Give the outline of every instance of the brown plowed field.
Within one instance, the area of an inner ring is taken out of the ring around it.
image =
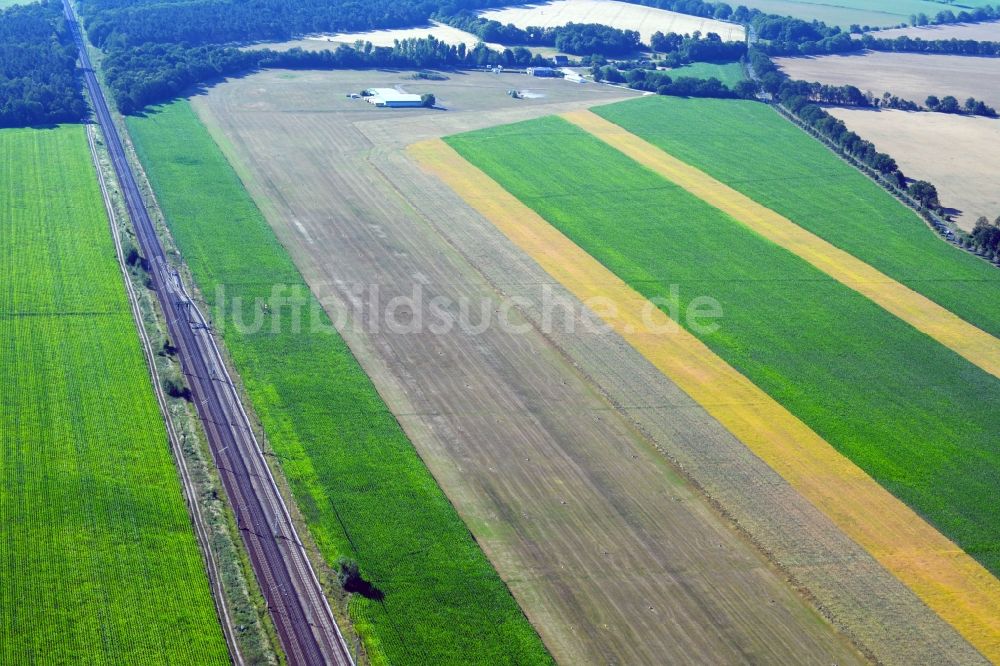
[[[403,75],[369,72],[264,73],[219,86],[194,102],[309,282],[336,320],[356,298],[355,284],[377,285],[382,305],[420,285],[425,301],[436,296],[501,311],[504,296],[522,298],[507,324],[479,331],[393,333],[371,308],[352,308],[343,334],[556,658],[565,663],[853,663],[859,656],[783,579],[787,573],[811,592],[821,608],[868,650],[891,662],[974,662],[976,654],[910,593],[616,335],[584,329],[578,311],[574,333],[556,324],[546,336],[524,321],[540,325],[543,298],[572,300],[545,273],[445,186],[411,162],[402,149],[418,139],[578,108],[630,94],[610,88],[487,74],[454,75],[448,82],[406,82]],[[449,111],[383,110],[343,98],[345,92],[399,83],[414,92],[432,91]],[[778,572],[654,447],[668,454],[786,570]],[[504,94],[507,88],[529,89],[545,97],[514,101]]]

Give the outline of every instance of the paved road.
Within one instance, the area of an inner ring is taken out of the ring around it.
[[[167,263],[163,249],[145,205],[89,59],[69,0],[62,1],[78,46],[85,79],[141,249],[149,264],[153,285],[167,320],[169,334],[178,352],[216,464],[284,650],[290,664],[353,664],[351,657],[265,460],[206,321],[184,290],[176,273]]]

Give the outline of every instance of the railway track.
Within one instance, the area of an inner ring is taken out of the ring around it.
[[[168,330],[186,376],[217,467],[282,646],[290,664],[309,664],[353,665],[353,661],[277,487],[206,320],[188,294],[175,270],[170,267],[149,215],[92,65],[70,1],[63,0],[64,11],[77,43],[85,82],[143,255],[148,262],[152,284],[166,318]]]

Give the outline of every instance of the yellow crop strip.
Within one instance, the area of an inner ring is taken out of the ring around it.
[[[1000,662],[1000,582],[982,566],[726,362],[524,204],[438,139],[411,145],[407,152],[430,172],[436,175],[582,302],[602,303],[595,313],[835,523],[843,531],[862,546],[989,659]],[[614,313],[604,305],[614,303]]]
[[[886,310],[996,377],[1000,377],[1000,340],[965,321],[946,309],[766,207],[620,127],[589,111],[584,110],[562,114],[563,118],[590,133],[644,166],[726,213],[757,233],[790,251],[833,278],[868,298]]]

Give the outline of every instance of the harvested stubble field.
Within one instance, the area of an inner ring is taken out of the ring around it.
[[[504,266],[500,279],[517,288],[508,245],[474,247],[441,235],[445,227],[460,235],[469,229],[468,209],[441,204],[448,192],[410,163],[401,150],[411,139],[573,108],[631,93],[610,88],[553,81],[530,81],[545,98],[513,101],[503,93],[529,79],[476,74],[458,76],[431,89],[450,111],[387,111],[343,99],[340,90],[393,84],[393,74],[373,72],[316,72],[292,82],[270,72],[218,88],[194,103],[229,155],[308,282],[334,318],[349,321],[344,336],[422,456],[557,658],[567,663],[662,663],[664,659],[741,660],[749,653],[780,661],[855,660],[850,648],[784,584],[754,550],[726,525],[553,343],[513,312],[513,324],[400,333],[380,324],[380,311],[352,306],[358,295],[351,286],[377,284],[382,304],[419,286],[427,303],[438,296],[453,304],[468,303],[473,312],[495,312],[502,307],[501,295],[464,253]],[[729,443],[726,433],[675,390],[657,409],[690,425],[682,437]],[[461,216],[451,225],[443,222],[452,213]],[[478,233],[489,232],[488,225],[475,224]],[[531,289],[544,284],[528,279]]]
[[[193,531],[116,260],[112,238],[82,125],[44,129],[0,130],[0,275],[5,276],[0,292],[0,571],[0,663],[183,664],[230,664]]]
[[[322,310],[230,166],[186,101],[157,109],[144,118],[128,118],[131,135],[179,247],[211,309],[212,317],[230,352],[317,545],[331,566],[341,555],[357,560],[363,577],[379,592],[351,597],[350,614],[373,663],[543,664],[552,662],[540,640],[422,462],[371,383]],[[303,308],[294,316],[289,304],[296,302]]]
[[[505,24],[511,23],[520,28],[535,27],[547,28],[563,26],[569,23],[598,23],[624,30],[634,30],[639,32],[643,43],[648,45],[654,32],[689,34],[699,30],[703,35],[709,32],[717,33],[725,41],[741,41],[745,39],[745,29],[739,24],[705,18],[614,0],[553,0],[555,1],[483,11],[479,16]]]
[[[846,123],[849,129],[874,142],[878,149],[893,156],[905,174],[911,177],[930,181],[936,185],[943,205],[957,211],[955,219],[960,227],[970,231],[980,215],[994,221],[1000,214],[1000,191],[997,187],[996,173],[1000,173],[1000,120],[935,113],[911,113],[894,110],[878,111],[832,107],[827,111]]]
[[[405,82],[407,75],[381,72],[264,73],[218,87],[193,102],[327,310],[348,321],[370,324],[378,313],[356,311],[352,283],[379,283],[383,303],[421,283],[425,297],[466,297],[496,310],[506,296],[518,299],[514,323],[535,325],[528,333],[494,326],[479,334],[416,335],[348,326],[342,334],[557,659],[569,663],[660,663],[673,660],[763,659],[808,662],[855,659],[779,581],[742,539],[733,536],[654,448],[669,455],[742,528],[863,647],[888,663],[976,661],[968,645],[910,592],[617,335],[591,329],[579,303],[441,182],[415,165],[403,150],[412,141],[581,107],[628,91],[533,79],[538,100],[509,100],[504,90],[525,85],[519,77],[471,74],[443,82],[421,82],[451,111],[385,111],[342,99],[342,91]],[[554,299],[574,310],[570,316],[558,307],[555,319],[569,323],[553,326],[543,305]]]
[[[678,98],[650,97],[631,104],[600,106],[593,111],[773,210],[949,310],[993,336],[1000,337],[1000,310],[993,305],[1000,299],[1000,273],[991,265],[939,239],[916,214],[823,146],[762,103],[722,100],[687,100]]]
[[[858,54],[776,58],[774,62],[786,73],[793,78],[833,85],[852,85],[880,97],[886,91],[922,105],[929,95],[945,96],[951,95],[963,101],[970,96],[1000,108],[1000,58],[910,53],[898,53],[867,51]]]

